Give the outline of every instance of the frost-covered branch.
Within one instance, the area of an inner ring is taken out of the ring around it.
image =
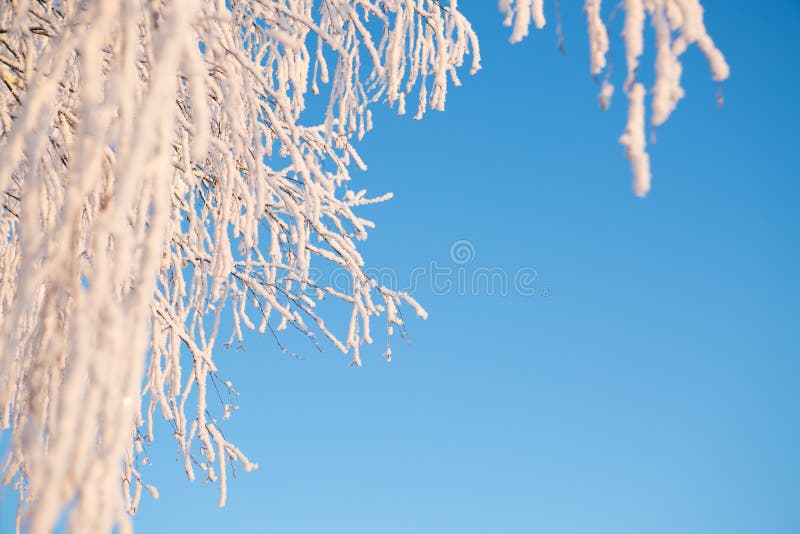
[[[228,343],[241,342],[244,329],[280,331],[289,325],[311,337],[320,333],[360,364],[360,346],[371,341],[370,318],[386,311],[389,331],[402,323],[397,308],[403,301],[424,312],[410,296],[377,285],[366,274],[356,246],[373,224],[355,214],[358,206],[388,198],[371,199],[348,188],[350,163],[365,168],[352,143],[371,128],[370,104],[382,100],[403,109],[406,96],[416,89],[419,117],[428,106],[442,110],[448,84],[459,82],[455,71],[472,51],[472,71],[478,69],[477,38],[454,2],[446,7],[435,1],[251,1],[223,3],[199,0],[154,1],[2,2],[0,3],[0,189],[3,193],[0,251],[0,401],[3,427],[12,429],[10,456],[4,468],[4,481],[17,483],[25,499],[25,517],[31,532],[48,532],[68,506],[71,530],[82,532],[131,527],[125,513],[136,510],[143,485],[136,458],[155,436],[154,417],[170,420],[190,480],[200,471],[205,479],[218,482],[225,502],[226,465],[235,460],[249,470],[256,466],[225,437],[218,423],[234,409],[230,394],[216,416],[208,389],[233,388],[218,377],[215,357],[224,311],[234,319]],[[321,261],[347,269],[354,289],[346,294],[314,284],[309,269]],[[315,309],[322,298],[340,300],[353,311],[345,333],[334,333]],[[308,92],[320,93],[320,84],[329,84],[327,113],[315,122],[300,119]]]
[[[22,521],[32,533],[49,532],[65,512],[74,532],[128,531],[143,490],[158,497],[139,471],[160,416],[170,424],[187,476],[220,484],[220,505],[225,503],[227,472],[235,463],[250,471],[257,466],[224,435],[221,424],[235,409],[233,384],[223,378],[215,347],[241,344],[247,329],[272,333],[283,351],[279,332],[291,327],[317,344],[323,338],[360,364],[362,345],[373,343],[372,319],[384,313],[387,338],[403,327],[402,304],[424,317],[426,313],[410,295],[379,285],[368,276],[356,243],[366,238],[372,223],[358,215],[360,206],[389,199],[389,194],[372,198],[349,186],[351,166],[366,169],[354,146],[372,127],[371,105],[385,102],[404,115],[407,105],[416,106],[415,118],[444,107],[449,85],[460,85],[459,72],[468,62],[470,74],[481,68],[477,36],[455,0],[96,0],[90,1],[0,0],[0,426],[10,430],[9,454],[3,466],[3,481],[20,490]],[[653,125],[664,122],[681,96],[679,56],[694,42],[710,59],[715,80],[727,78],[727,66],[705,31],[698,0],[625,1],[630,119],[623,141],[637,177],[637,194],[648,190],[643,87],[636,79],[644,17],[647,13],[657,27],[657,80],[653,92]],[[501,0],[515,42],[526,36],[530,23],[544,26],[544,0]],[[586,1],[593,74],[602,74],[609,45],[599,0]],[[319,283],[311,269],[321,265],[344,269],[352,282],[347,293]],[[342,332],[330,327],[319,309],[322,299],[340,303],[349,319]],[[315,117],[307,108],[308,98],[325,99],[324,112]],[[602,91],[606,102],[613,87],[607,83]]]
[[[645,88],[637,79],[645,44],[645,22],[649,15],[656,34],[655,82],[652,91],[652,110],[651,125],[655,128],[666,121],[684,94],[681,84],[682,68],[679,57],[694,43],[708,60],[713,80],[721,83],[729,77],[730,68],[707,32],[703,21],[704,11],[700,0],[620,0],[609,12],[611,17],[619,8],[624,12],[625,20],[622,32],[627,65],[627,77],[624,85],[629,105],[628,122],[624,133],[620,139],[631,165],[634,193],[638,196],[646,196],[651,182],[649,156],[646,151]],[[607,27],[602,18],[602,0],[585,0],[584,9],[586,14],[590,49],[590,71],[593,76],[600,76],[607,67],[607,55],[610,47]],[[506,14],[505,25],[512,27],[510,42],[518,42],[528,35],[530,23],[541,29],[545,24],[542,0],[499,0],[499,9]],[[608,79],[609,72],[602,83],[599,99],[602,110],[609,107],[614,85]]]

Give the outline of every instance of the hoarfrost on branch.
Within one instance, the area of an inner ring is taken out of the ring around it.
[[[220,506],[226,502],[226,471],[233,462],[250,471],[257,466],[224,435],[219,423],[233,411],[233,384],[220,378],[214,354],[224,312],[231,315],[233,328],[225,343],[241,343],[245,328],[274,334],[290,326],[315,341],[322,336],[360,365],[360,347],[373,342],[372,319],[384,313],[387,337],[404,327],[400,307],[408,304],[420,317],[427,315],[410,295],[381,286],[367,276],[356,245],[373,225],[357,214],[359,206],[388,199],[349,188],[351,166],[366,169],[354,146],[372,127],[371,104],[383,101],[403,114],[415,99],[417,119],[429,109],[443,110],[449,85],[460,85],[459,72],[466,62],[471,74],[481,69],[477,36],[454,0],[120,0],[85,1],[1,0],[0,5],[0,228],[0,425],[12,432],[2,480],[20,491],[19,519],[31,533],[49,532],[67,510],[70,529],[77,532],[128,531],[143,490],[158,496],[138,473],[143,450],[154,437],[154,417],[164,417],[172,427],[187,476],[220,483]],[[621,139],[633,169],[635,194],[644,195],[650,187],[650,169],[645,140],[645,88],[637,79],[646,16],[655,27],[657,51],[651,125],[664,123],[682,96],[680,55],[693,43],[708,57],[714,80],[726,80],[729,68],[706,31],[699,0],[623,0],[629,122]],[[499,0],[514,43],[546,24],[543,0]],[[606,70],[609,40],[600,0],[585,0],[593,76]],[[317,283],[309,273],[321,261],[347,270],[353,288],[347,294]],[[349,326],[343,335],[330,331],[317,308],[321,299],[337,300],[350,308]],[[306,98],[323,92],[328,104],[322,117],[307,117]],[[606,76],[599,97],[607,108],[614,87]],[[213,415],[208,399],[222,401],[221,414]]]

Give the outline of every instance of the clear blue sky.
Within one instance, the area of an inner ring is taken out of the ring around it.
[[[631,195],[629,170],[616,139],[623,129],[625,108],[619,90],[610,113],[597,110],[581,9],[563,1],[567,57],[558,55],[553,27],[511,47],[493,1],[459,3],[481,35],[484,70],[449,92],[447,111],[418,122],[378,112],[375,131],[364,141],[361,154],[371,169],[356,179],[372,193],[395,192],[395,199],[365,212],[378,224],[363,248],[368,263],[407,273],[432,261],[448,266],[451,242],[468,239],[477,255],[466,267],[535,268],[537,296],[436,295],[423,283],[415,295],[431,314],[427,321],[409,318],[410,346],[395,339],[393,362],[381,360],[383,338],[365,351],[363,368],[348,367],[345,355],[296,344],[307,358],[301,362],[280,354],[269,337],[250,336],[246,351],[219,352],[218,363],[240,392],[240,409],[224,428],[261,468],[230,482],[227,508],[216,508],[216,487],[185,481],[169,432],[162,426],[146,476],[160,487],[160,500],[144,499],[135,523],[140,532],[327,534],[541,533],[554,534],[797,534],[800,530],[800,272],[797,150],[800,3],[793,0],[770,2],[771,7],[706,0],[706,24],[732,66],[722,111],[715,106],[716,87],[697,49],[685,55],[685,98],[652,147],[653,190],[645,201]],[[614,41],[617,73],[623,70],[620,42]],[[8,526],[13,511],[6,501],[0,526]]]

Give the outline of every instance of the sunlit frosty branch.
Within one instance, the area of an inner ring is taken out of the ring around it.
[[[372,127],[371,103],[384,102],[403,114],[407,105],[416,106],[415,118],[444,107],[448,86],[460,84],[459,70],[467,62],[470,74],[481,68],[477,37],[454,0],[98,0],[92,1],[0,0],[0,425],[12,431],[2,479],[20,492],[19,521],[32,533],[48,533],[66,512],[71,532],[128,531],[143,490],[158,496],[140,474],[157,416],[169,421],[187,476],[219,483],[222,506],[230,466],[257,467],[223,432],[220,423],[235,409],[233,384],[221,376],[213,350],[221,343],[240,344],[246,329],[275,334],[290,327],[315,342],[322,337],[361,364],[360,347],[373,342],[373,318],[383,313],[387,337],[403,326],[401,305],[427,315],[410,295],[382,286],[368,276],[356,245],[373,225],[357,214],[359,206],[389,199],[389,194],[373,198],[349,186],[351,166],[366,169],[354,146]],[[650,180],[644,140],[644,89],[636,79],[644,14],[649,14],[657,28],[657,79],[653,94],[653,125],[663,123],[681,96],[679,55],[694,42],[711,60],[715,80],[727,78],[727,66],[705,31],[697,0],[625,1],[630,119],[623,141],[634,167],[637,194],[645,194]],[[526,36],[529,24],[545,25],[542,0],[502,0],[514,42]],[[603,72],[609,43],[598,0],[586,2],[594,75]],[[320,263],[345,269],[352,281],[346,294],[316,281],[310,271]],[[319,310],[321,300],[340,302],[349,320],[342,333],[329,328]],[[318,116],[306,107],[310,92],[327,104]]]
[[[726,80],[730,73],[729,66],[707,32],[703,21],[704,11],[699,0],[622,0],[606,4],[616,4],[609,14],[621,9],[625,18],[622,34],[627,64],[627,77],[624,84],[629,104],[628,124],[620,139],[631,165],[634,194],[644,197],[649,190],[651,181],[649,157],[646,151],[645,88],[637,78],[644,49],[645,21],[650,17],[656,36],[655,82],[652,91],[652,127],[659,126],[666,121],[684,94],[681,84],[682,68],[679,57],[694,43],[707,58],[713,79],[718,82]],[[600,76],[607,67],[607,55],[610,47],[607,27],[602,16],[602,0],[585,0],[584,7],[587,20],[592,75]],[[528,35],[531,22],[538,28],[544,27],[543,0],[499,0],[499,7],[506,15],[505,24],[512,28],[510,42],[518,42]],[[601,108],[608,109],[614,89],[613,84],[607,77],[603,80],[599,97]]]

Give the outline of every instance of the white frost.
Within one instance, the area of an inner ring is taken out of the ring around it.
[[[374,225],[357,214],[359,207],[391,198],[389,194],[372,197],[349,188],[351,166],[366,168],[355,147],[372,128],[371,106],[378,102],[417,109],[416,117],[444,108],[449,87],[460,84],[459,69],[475,73],[481,66],[477,36],[455,0],[297,0],[224,2],[213,0],[90,0],[83,2],[6,2],[0,12],[0,355],[0,426],[10,430],[10,454],[3,465],[3,481],[19,488],[24,518],[33,534],[50,532],[65,512],[72,532],[129,532],[143,492],[158,497],[138,468],[151,462],[146,454],[160,416],[171,428],[187,476],[220,484],[220,505],[225,503],[228,470],[240,464],[247,472],[257,467],[225,436],[218,424],[236,410],[233,383],[222,378],[215,347],[240,345],[247,329],[273,333],[291,327],[315,341],[322,336],[360,365],[362,345],[372,343],[374,318],[385,312],[387,338],[404,327],[399,307],[405,303],[424,319],[428,315],[411,295],[380,286],[367,275],[357,245]],[[703,52],[718,83],[729,77],[729,66],[707,33],[699,0],[624,0],[629,119],[622,140],[633,170],[635,194],[645,195],[651,181],[646,147],[645,88],[637,79],[646,16],[655,23],[657,50],[652,125],[662,124],[681,97],[679,56],[693,43]],[[545,24],[545,0],[499,0],[514,43]],[[608,75],[608,38],[600,0],[585,0],[593,76]],[[350,320],[342,332],[332,332],[316,308],[322,298],[343,305]],[[346,291],[319,282],[311,275],[318,264],[344,269],[351,287]],[[317,118],[306,109],[309,93],[326,99],[325,112]],[[605,78],[600,93],[601,107],[608,107],[614,86]],[[232,332],[220,332],[224,314],[232,317]]]
[[[621,0],[609,11],[612,18],[619,8],[625,17],[622,33],[625,49],[627,72],[624,88],[630,105],[626,130],[622,137],[634,177],[634,192],[643,197],[650,188],[649,158],[645,150],[644,121],[646,91],[637,87],[641,85],[637,80],[645,44],[645,23],[648,15],[655,27],[656,39],[655,81],[653,89],[651,125],[655,127],[664,124],[685,94],[680,84],[682,69],[680,58],[690,44],[696,44],[708,61],[714,81],[721,82],[729,78],[730,70],[724,57],[708,34],[703,20],[704,12],[700,0]],[[609,42],[606,25],[603,21],[602,0],[584,0],[584,10],[586,14],[590,53],[590,72],[596,79],[605,70],[605,74],[598,97],[601,109],[608,109],[615,87],[609,80],[611,72],[607,61]],[[541,8],[541,2],[536,3],[531,0],[499,0],[499,8],[506,16],[503,24],[512,27],[510,42],[518,42],[528,35],[534,3]]]

